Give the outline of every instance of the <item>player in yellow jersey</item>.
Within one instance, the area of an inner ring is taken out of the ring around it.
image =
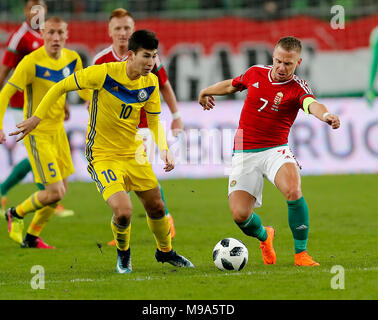
[[[129,39],[128,59],[124,62],[106,63],[89,67],[75,73],[52,87],[40,104],[33,117],[20,123],[17,130],[12,135],[23,134],[17,139],[20,140],[42,123],[49,113],[53,111],[52,102],[68,91],[90,89],[94,90],[90,111],[85,153],[88,161],[88,170],[98,189],[113,212],[111,225],[117,248],[117,262],[116,269],[118,273],[128,273],[132,271],[130,249],[130,239],[132,204],[127,192],[133,190],[137,195],[145,207],[148,225],[155,238],[157,246],[155,257],[160,262],[166,262],[179,267],[195,267],[189,260],[172,250],[170,227],[155,175],[144,151],[141,136],[136,132],[140,119],[140,111],[143,106],[147,114],[148,125],[160,150],[161,159],[165,162],[165,172],[171,171],[174,167],[174,160],[168,149],[164,130],[159,120],[159,115],[161,110],[158,79],[151,72],[156,60],[158,41],[153,32],[146,30],[137,30]]]
[[[65,116],[65,106],[66,94],[51,102],[51,109],[35,131],[25,139],[25,144],[33,171],[35,182],[44,184],[45,190],[39,191],[33,194],[19,205],[8,209],[5,215],[8,222],[8,229],[11,239],[21,244],[22,247],[45,248],[55,248],[48,245],[40,238],[40,233],[54,212],[58,201],[62,199],[67,189],[67,177],[74,172],[68,140],[64,128],[63,123]],[[2,124],[5,111],[10,98],[17,90],[24,92],[24,120],[32,117],[38,105],[44,96],[53,85],[76,71],[82,69],[82,62],[78,54],[74,51],[64,48],[67,37],[67,23],[58,17],[51,17],[46,22],[42,34],[44,45],[23,58],[16,68],[14,73],[0,93],[0,143],[5,142],[5,135],[2,129]],[[23,224],[24,215],[36,211],[25,237],[22,242]],[[90,98],[84,96],[85,92],[81,94],[84,98]]]

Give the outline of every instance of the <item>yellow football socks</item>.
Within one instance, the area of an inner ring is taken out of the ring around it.
[[[23,217],[28,213],[35,211],[45,206],[39,201],[37,196],[40,191],[39,191],[37,192],[36,192],[29,197],[19,205],[16,208],[16,212],[18,216]]]
[[[42,230],[46,224],[50,219],[54,213],[56,208],[57,204],[53,204],[44,207],[36,211],[32,220],[29,226],[27,233],[37,237],[39,236]]]
[[[163,252],[168,252],[172,250],[171,239],[170,226],[168,218],[166,215],[160,218],[154,219],[150,218],[147,214],[147,221],[149,228],[154,235],[154,236],[157,246],[158,249]]]
[[[113,234],[114,238],[116,241],[116,247],[120,250],[124,251],[128,250],[130,243],[130,241],[131,223],[130,223],[126,226],[121,226],[117,224],[114,220],[114,218],[112,218],[111,223],[111,227]]]

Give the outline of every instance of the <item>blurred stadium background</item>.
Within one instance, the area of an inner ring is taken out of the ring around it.
[[[155,31],[160,41],[159,52],[179,102],[179,107],[186,129],[180,139],[176,140],[169,131],[171,117],[167,108],[163,107],[162,119],[166,122],[169,142],[179,164],[169,177],[217,177],[226,175],[231,156],[233,131],[237,126],[245,92],[224,99],[219,98],[218,109],[204,113],[196,101],[200,89],[214,82],[237,76],[254,64],[270,64],[273,46],[281,36],[292,35],[304,41],[303,62],[296,73],[308,81],[316,96],[332,111],[340,114],[342,126],[338,131],[332,132],[320,122],[300,114],[290,136],[290,143],[303,169],[303,174],[360,173],[378,173],[378,105],[369,106],[364,97],[373,67],[369,39],[374,28],[378,26],[378,2],[374,0],[277,0],[273,1],[243,0],[46,0],[49,15],[63,16],[69,23],[69,39],[66,46],[78,50],[85,66],[91,65],[94,55],[111,43],[107,30],[107,20],[111,11],[118,7],[126,8],[135,16],[137,29],[146,28]],[[72,179],[89,181],[89,176],[85,171],[86,162],[83,154],[87,114],[76,94],[69,97],[71,107],[71,118],[66,124],[70,139],[75,165],[77,170]],[[0,54],[2,58],[8,37],[24,19],[23,12],[24,0],[0,0]],[[25,156],[24,148],[9,137],[5,147],[0,148],[1,169],[0,181],[6,177],[12,166]],[[330,8],[340,5],[345,14],[345,28],[332,28],[330,21],[338,14]],[[14,127],[13,119],[7,110],[4,128],[9,131]],[[159,178],[167,178],[156,159],[155,170]]]

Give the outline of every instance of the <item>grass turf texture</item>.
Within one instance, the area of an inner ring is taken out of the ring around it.
[[[190,259],[196,265],[195,269],[179,269],[167,264],[157,263],[154,257],[155,241],[147,226],[144,211],[135,194],[131,195],[134,207],[132,222],[131,241],[133,272],[127,275],[119,275],[115,272],[116,254],[115,248],[105,245],[112,237],[110,226],[111,212],[97,191],[94,184],[70,183],[68,192],[63,202],[66,207],[75,210],[75,216],[63,218],[54,216],[42,233],[43,240],[58,248],[54,250],[22,249],[8,238],[6,221],[0,218],[0,300],[13,299],[85,299],[196,300],[211,299],[215,300],[296,299],[324,299],[328,300],[355,299],[378,299],[377,254],[378,233],[377,205],[378,175],[340,175],[333,176],[302,177],[303,192],[310,209],[310,235],[308,247],[309,252],[322,266],[315,268],[294,267],[293,239],[287,221],[287,207],[283,196],[269,182],[265,182],[263,207],[256,210],[265,225],[272,225],[276,230],[275,246],[278,264],[267,266],[263,264],[258,241],[243,234],[233,222],[228,208],[226,179],[192,180],[171,180],[161,181],[169,208],[175,220],[176,237],[173,241],[174,250]],[[243,240],[249,251],[249,262],[241,272],[224,272],[217,269],[212,260],[212,251],[215,244],[224,237],[232,237]],[[37,189],[32,183],[16,186],[9,194],[10,205],[15,205]],[[31,288],[32,273],[31,268],[35,265],[42,265],[45,271],[45,290],[35,290]],[[331,273],[331,267],[341,265],[345,271],[345,290],[331,289],[331,278],[338,274]],[[32,215],[25,217],[25,230],[29,224]]]

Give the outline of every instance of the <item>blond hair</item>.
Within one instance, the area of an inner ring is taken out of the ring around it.
[[[287,51],[295,51],[299,53],[301,53],[302,49],[302,45],[300,40],[296,38],[291,36],[280,38],[276,45],[276,49],[278,47],[280,47]]]

